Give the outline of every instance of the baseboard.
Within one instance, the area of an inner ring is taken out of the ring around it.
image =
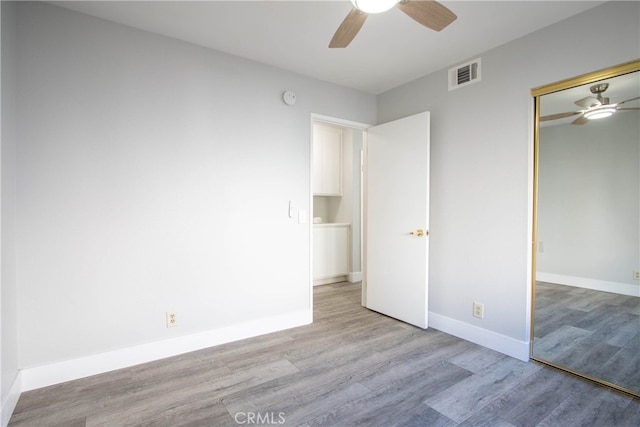
[[[529,343],[511,338],[504,335],[447,317],[433,312],[429,312],[429,327],[436,329],[449,334],[491,349],[523,361],[529,361]]]
[[[347,278],[350,283],[353,283],[362,281],[362,272],[351,272],[350,274],[349,272],[348,278]]]
[[[313,280],[313,286],[320,286],[328,284],[344,282],[348,280],[348,276],[346,275],[341,275],[339,276],[335,276],[316,279]]]
[[[26,391],[136,365],[218,345],[312,323],[312,310],[304,310],[297,312],[254,320],[240,324],[175,338],[108,352],[40,366],[23,369],[21,373],[22,391]]]
[[[558,284],[614,293],[630,296],[640,297],[640,282],[637,284],[631,284],[605,281],[596,279],[572,276],[541,272],[536,272],[536,280],[538,281]]]
[[[0,411],[0,419],[2,427],[6,427],[8,424],[17,404],[20,394],[22,390],[21,377],[21,372],[18,372],[11,386],[7,395],[3,401]]]

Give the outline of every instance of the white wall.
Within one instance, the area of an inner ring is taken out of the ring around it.
[[[352,271],[357,273],[362,271],[361,258],[361,252],[362,238],[361,234],[362,222],[362,165],[363,132],[355,129],[351,129],[352,135],[352,164],[351,168],[353,193],[351,202],[352,206],[351,213],[352,217],[351,221],[352,225]]]
[[[538,241],[542,246],[537,255],[536,264],[539,273],[558,275],[577,278],[588,278],[604,283],[628,284],[635,291],[632,295],[639,296],[638,281],[633,279],[632,272],[640,270],[640,115],[636,112],[620,112],[610,118],[591,122],[586,126],[563,125],[543,127],[540,132],[538,218]]]
[[[18,332],[16,262],[15,254],[16,242],[15,232],[16,208],[15,150],[16,146],[15,111],[15,85],[16,81],[15,68],[16,61],[15,40],[15,11],[12,3],[2,2],[0,6],[1,14],[1,113],[0,135],[1,181],[1,210],[0,249],[1,253],[0,300],[1,349],[0,356],[0,367],[1,391],[0,395],[1,425],[6,425],[17,401],[19,390],[17,386],[18,370]]]
[[[310,120],[311,112],[366,123],[376,120],[375,97],[252,62],[44,4],[23,3],[18,6],[17,47],[19,52],[17,97],[18,245],[20,366],[24,369],[99,354],[290,314],[311,314],[309,240],[311,223],[299,224],[287,216],[289,199],[308,212],[311,208],[310,177]],[[297,92],[298,103],[292,108],[280,101],[285,88]],[[165,328],[165,312],[170,309],[178,312],[179,327]]]
[[[482,80],[478,83],[447,92],[447,70],[441,70],[378,96],[378,118],[380,123],[429,109],[432,118],[431,153],[430,324],[521,357],[526,357],[529,334],[530,244],[532,145],[532,105],[530,89],[566,78],[636,59],[640,56],[640,2],[614,2],[600,6],[490,51],[478,54],[482,60]],[[485,303],[485,315],[483,320],[472,317],[472,301]],[[615,32],[610,26],[602,23],[615,23]]]

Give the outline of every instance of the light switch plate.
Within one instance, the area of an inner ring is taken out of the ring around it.
[[[298,220],[299,224],[304,224],[308,222],[308,218],[307,211],[302,209],[300,209],[298,213]]]

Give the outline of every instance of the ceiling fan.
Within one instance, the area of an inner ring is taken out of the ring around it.
[[[330,42],[329,48],[344,48],[354,39],[366,20],[369,14],[387,11],[395,6],[410,17],[419,23],[435,31],[440,31],[446,27],[458,17],[446,7],[434,0],[350,0],[354,6],[347,16],[338,28]]]
[[[604,97],[603,94],[609,86],[609,83],[600,83],[590,87],[590,92],[596,96],[589,96],[576,101],[575,104],[584,109],[581,110],[549,115],[540,117],[540,121],[547,121],[570,117],[576,115],[581,115],[570,124],[581,125],[586,123],[590,120],[599,119],[609,117],[618,111],[640,110],[640,108],[635,107],[631,108],[619,108],[622,104],[639,99],[640,97],[633,98],[617,103],[610,103],[609,97]]]

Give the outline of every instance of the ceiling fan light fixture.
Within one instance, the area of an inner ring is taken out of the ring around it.
[[[613,115],[616,111],[615,105],[603,105],[605,106],[596,107],[589,110],[584,113],[584,117],[589,120],[595,120],[609,117]]]
[[[394,7],[398,2],[398,0],[351,0],[351,2],[354,6],[354,7],[363,12],[368,14],[372,14],[384,12]]]

